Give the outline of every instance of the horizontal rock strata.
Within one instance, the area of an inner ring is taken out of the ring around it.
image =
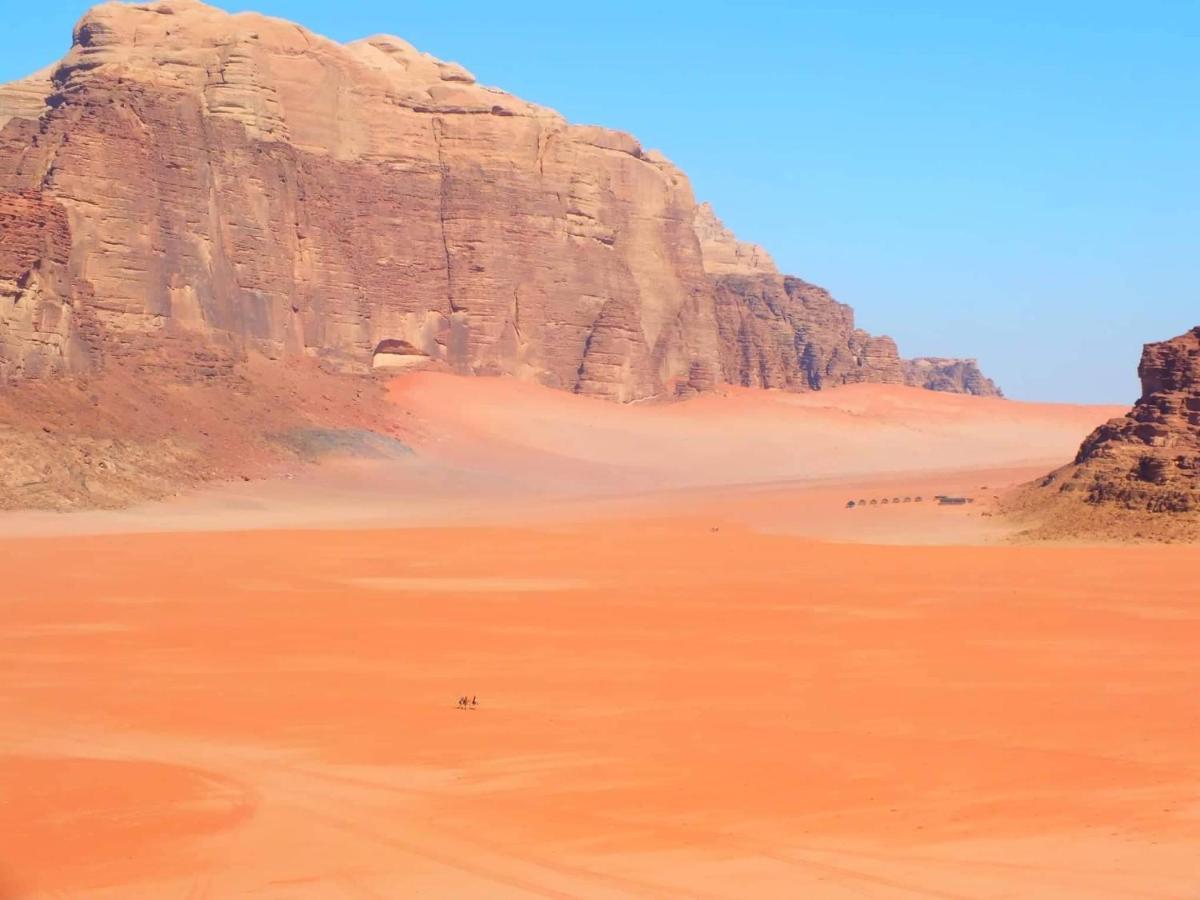
[[[1063,483],[1069,490],[1082,490],[1091,503],[1107,503],[1154,512],[1200,512],[1200,326],[1178,337],[1145,346],[1139,367],[1143,395],[1126,416],[1111,420],[1098,428],[1082,443],[1070,478]]]
[[[981,371],[975,359],[953,359],[933,357],[921,357],[904,361],[905,382],[910,385],[931,390],[955,393],[964,393],[979,396],[1004,396],[998,386]]]
[[[143,5],[103,4],[83,17],[62,63],[0,90],[0,378],[95,372],[111,362],[183,380],[224,376],[251,353],[273,359],[315,357],[347,372],[427,360],[467,374],[510,374],[566,390],[623,401],[709,390],[721,382],[800,390],[868,380],[987,394],[993,386],[967,361],[902,362],[892,341],[855,328],[852,311],[812,284],[780,275],[764,249],[738,241],[707,206],[697,206],[686,176],[668,161],[619,131],[569,124],[556,113],[477,82],[462,66],[432,58],[397,38],[380,36],[342,46],[291,24],[252,14],[231,15],[191,0],[163,0]]]

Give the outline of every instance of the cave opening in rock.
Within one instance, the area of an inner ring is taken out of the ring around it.
[[[373,368],[389,368],[404,369],[423,364],[429,360],[429,355],[407,341],[400,339],[389,339],[381,340],[373,350],[372,363]]]

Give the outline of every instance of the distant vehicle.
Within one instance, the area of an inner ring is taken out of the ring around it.
[[[965,497],[941,496],[937,499],[940,505],[965,505],[973,501],[970,499]]]
[[[853,508],[857,505],[856,504],[854,500],[851,500],[846,502],[846,508]]]

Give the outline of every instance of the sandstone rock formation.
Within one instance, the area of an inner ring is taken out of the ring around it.
[[[874,337],[855,327],[853,309],[834,300],[824,289],[787,276],[727,274],[713,278],[723,379],[730,383],[759,387],[804,390],[857,382],[904,383],[903,365],[894,342],[888,337]]]
[[[696,210],[694,226],[703,257],[705,270],[714,275],[739,274],[743,275],[764,274],[779,274],[775,264],[766,250],[757,245],[740,241],[718,218],[711,204],[706,202],[699,205]]]
[[[929,358],[901,361],[896,345],[889,337],[875,337],[855,327],[853,309],[834,300],[827,291],[799,279],[779,274],[771,257],[759,246],[741,242],[721,223],[708,203],[698,207],[696,225],[704,266],[712,282],[716,305],[721,369],[724,381],[749,386],[802,390],[862,382],[902,383],[929,389],[999,397],[1001,391],[980,372],[974,360]]]
[[[70,253],[70,229],[64,207],[38,192],[0,193],[0,374],[41,374],[44,368],[56,362],[61,367],[83,366],[87,358],[79,352],[79,329],[73,320],[75,308],[71,303],[43,303],[45,295],[73,297],[75,288],[65,270]]]
[[[905,361],[905,380],[907,384],[931,390],[970,394],[980,396],[1003,396],[1002,392],[994,382],[982,373],[975,359],[952,359],[932,357],[921,357]]]
[[[0,91],[0,378],[96,372],[113,363],[184,380],[227,374],[251,353],[275,359],[313,357],[347,371],[367,371],[374,363],[428,359],[469,374],[509,373],[560,388],[625,401],[711,389],[718,382],[804,390],[857,381],[915,383],[939,389],[986,392],[990,384],[966,362],[903,363],[892,341],[855,328],[852,311],[815,286],[779,274],[765,250],[736,241],[707,206],[697,206],[684,173],[624,133],[566,123],[557,113],[477,83],[466,69],[425,55],[396,37],[376,37],[342,46],[285,22],[249,14],[230,15],[193,0],[163,0],[142,5],[104,4],[82,18],[63,62]]]
[[[1069,478],[1061,479],[1063,488],[1084,492],[1088,502],[1116,504],[1127,508],[1160,512],[1200,512],[1200,326],[1182,335],[1164,342],[1145,345],[1139,368],[1143,394],[1127,416],[1111,420],[1098,428],[1082,443]]]

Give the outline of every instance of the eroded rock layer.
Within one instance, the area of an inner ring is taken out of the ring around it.
[[[905,380],[907,384],[931,390],[970,394],[978,396],[1003,396],[1002,392],[994,382],[985,376],[974,359],[952,359],[933,357],[921,357],[905,361]]]
[[[904,383],[904,369],[894,341],[886,337],[874,337],[855,327],[853,309],[834,300],[825,290],[795,278],[773,275],[719,275],[714,280],[722,372],[726,382],[757,387],[802,390],[862,382]]]
[[[943,365],[936,379],[903,364],[892,341],[855,329],[852,311],[812,285],[779,275],[765,250],[736,240],[706,206],[698,208],[683,172],[624,133],[569,124],[554,112],[477,83],[470,73],[387,36],[341,46],[296,26],[253,14],[230,15],[192,0],[165,0],[144,5],[105,4],[84,16],[62,63],[0,91],[0,377],[96,372],[112,361],[187,379],[226,373],[251,352],[275,359],[311,355],[349,371],[367,371],[380,353],[434,361],[464,373],[517,375],[560,388],[624,401],[705,390],[722,381],[802,390],[855,381],[885,381],[976,392],[987,380]]]
[[[1200,512],[1200,326],[1182,335],[1164,342],[1145,345],[1139,368],[1143,394],[1127,416],[1111,420],[1098,428],[1082,443],[1071,477],[1062,484],[1071,490],[1083,490],[1091,503],[1107,503],[1154,512]]]

